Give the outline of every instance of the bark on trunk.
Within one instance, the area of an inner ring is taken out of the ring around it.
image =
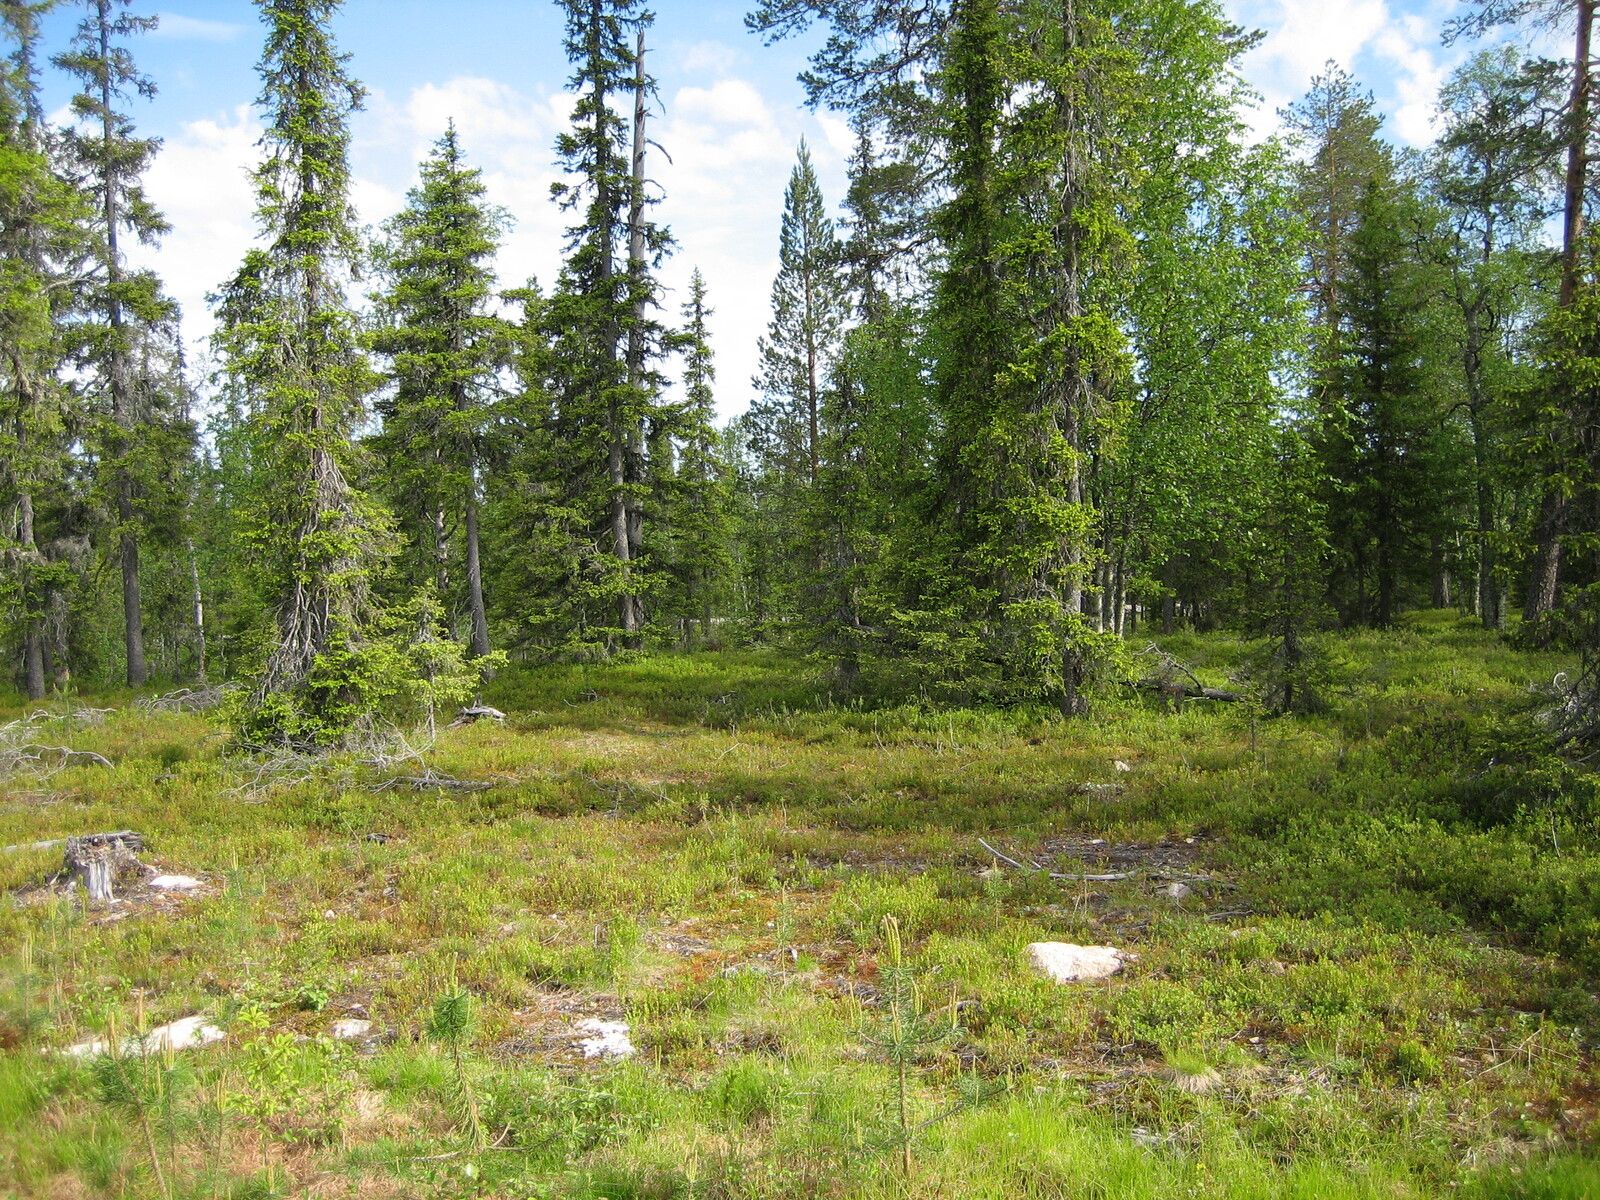
[[[465,512],[466,562],[471,628],[470,650],[473,657],[483,657],[490,652],[479,551],[478,512],[475,497],[468,496]]]
[[[1596,0],[1575,0],[1575,20],[1573,76],[1569,110],[1570,139],[1567,146],[1559,307],[1564,311],[1571,310],[1577,295],[1581,265],[1580,260],[1589,159],[1591,84],[1591,42]],[[1529,625],[1543,621],[1554,611],[1558,597],[1562,558],[1561,539],[1566,531],[1568,502],[1557,485],[1547,479],[1536,534],[1536,544],[1524,616]],[[1560,470],[1553,466],[1548,473]]]
[[[611,496],[610,527],[614,555],[622,565],[622,589],[617,601],[624,644],[635,649],[639,644],[644,617],[631,566],[642,552],[643,512],[639,492],[643,477],[644,433],[637,413],[645,386],[644,374],[646,297],[643,285],[645,268],[644,208],[647,82],[644,71],[645,39],[642,31],[637,35],[628,224],[628,278],[635,300],[627,334],[625,356],[629,399],[626,407],[613,403],[607,465]],[[608,235],[604,272],[609,280],[611,259]],[[597,135],[602,115],[596,113]],[[610,205],[601,204],[602,211],[611,212]]]
[[[192,617],[195,633],[196,665],[196,679],[203,684],[207,681],[207,648],[206,644],[204,603],[197,558],[195,554],[193,543],[189,541],[187,548],[191,569],[191,593]]]
[[[46,694],[44,650],[44,626],[40,615],[34,614],[27,617],[24,635],[24,684],[27,696],[31,700],[43,699]],[[40,558],[36,543],[31,492],[23,491],[18,496],[18,540],[28,567],[36,565]],[[18,441],[20,446],[22,442],[21,422],[19,417]],[[24,592],[31,592],[31,583],[25,579]]]

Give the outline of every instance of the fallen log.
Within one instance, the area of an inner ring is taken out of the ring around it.
[[[1123,685],[1136,690],[1157,692],[1167,699],[1175,701],[1186,699],[1202,699],[1223,702],[1241,702],[1250,698],[1246,694],[1222,689],[1151,678],[1135,681],[1123,681]]]

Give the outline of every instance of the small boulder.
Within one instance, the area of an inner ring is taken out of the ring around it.
[[[204,886],[203,881],[192,877],[181,875],[168,875],[162,874],[150,879],[147,886],[154,890],[165,891],[188,891],[198,889]]]
[[[373,1026],[372,1021],[353,1018],[343,1018],[333,1022],[330,1028],[330,1036],[336,1040],[356,1040],[366,1037],[370,1032]]]
[[[1063,983],[1105,978],[1118,973],[1126,961],[1136,957],[1116,948],[1107,946],[1085,946],[1056,942],[1041,942],[1028,945],[1027,952],[1031,963],[1037,970],[1057,982]]]
[[[223,1039],[227,1035],[202,1016],[190,1016],[153,1029],[142,1035],[134,1035],[124,1038],[120,1047],[121,1055],[129,1057],[139,1057],[149,1053],[159,1053],[168,1050],[183,1050],[207,1045]],[[93,1058],[109,1053],[109,1044],[103,1039],[95,1039],[66,1048],[62,1053],[79,1058]]]
[[[1163,889],[1163,893],[1173,901],[1180,902],[1192,894],[1192,889],[1185,883],[1178,880],[1169,884]]]
[[[637,1052],[629,1037],[629,1028],[626,1023],[587,1019],[578,1023],[576,1027],[579,1032],[594,1035],[579,1039],[578,1045],[582,1050],[586,1059],[623,1059],[631,1057]]]

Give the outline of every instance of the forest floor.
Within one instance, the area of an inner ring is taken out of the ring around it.
[[[125,828],[144,835],[146,865],[201,880],[198,890],[160,893],[134,878],[104,907],[52,881],[61,848],[0,850],[0,1195],[23,1197],[930,1197],[1571,1198],[1599,1196],[1600,832],[1594,782],[1539,754],[1532,715],[1562,658],[1522,653],[1446,614],[1423,614],[1396,631],[1340,637],[1330,712],[1268,720],[1244,705],[1190,703],[1177,713],[1127,691],[1072,723],[1012,712],[834,706],[802,666],[765,652],[659,656],[607,667],[506,671],[486,697],[510,718],[441,731],[423,757],[266,763],[233,755],[213,714],[142,708],[127,694],[60,702],[11,739],[102,754],[111,766],[24,759],[0,785],[0,847]],[[75,1059],[59,1051],[86,1038],[118,1039],[190,1014],[207,1016],[226,1037],[181,1053]],[[1059,985],[1029,970],[1024,947],[1039,940],[1115,946],[1136,956],[1112,979]],[[1157,639],[1219,686],[1251,646],[1220,636]],[[610,1030],[625,1022],[632,1058],[585,1057]],[[391,781],[424,774],[493,785],[467,792]],[[335,1040],[335,1021],[370,1021],[361,1037]]]

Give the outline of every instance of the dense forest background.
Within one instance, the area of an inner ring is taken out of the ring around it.
[[[725,429],[715,424],[714,278],[669,298],[655,272],[680,246],[653,218],[649,13],[635,0],[563,0],[574,116],[555,148],[569,180],[554,197],[571,221],[555,280],[496,280],[491,265],[506,226],[455,128],[443,129],[404,208],[366,238],[349,203],[349,120],[364,92],[328,32],[338,0],[257,0],[264,26],[257,246],[216,288],[215,375],[190,370],[160,275],[128,266],[127,247],[165,230],[140,181],[158,146],[138,134],[136,37],[154,24],[123,0],[87,0],[69,45],[40,44],[41,3],[5,0],[0,115],[0,650],[15,686],[32,699],[86,685],[240,678],[236,725],[247,744],[318,748],[400,714],[458,701],[507,658],[590,662],[659,647],[770,644],[815,657],[838,695],[1041,705],[1081,713],[1097,687],[1126,676],[1129,637],[1143,630],[1238,628],[1263,639],[1247,682],[1277,711],[1315,708],[1332,667],[1318,637],[1333,628],[1389,625],[1406,609],[1459,607],[1525,645],[1573,645],[1586,655],[1561,737],[1594,738],[1600,586],[1600,247],[1593,230],[1592,0],[1490,0],[1466,5],[1442,36],[1483,46],[1441,89],[1438,141],[1423,153],[1397,151],[1362,85],[1332,63],[1286,115],[1283,137],[1249,145],[1239,58],[1255,41],[1209,0],[886,3],[766,0],[747,21],[766,40],[825,30],[805,82],[811,102],[848,115],[858,136],[845,197],[824,197],[802,144],[787,193],[757,404]],[[40,77],[54,70],[79,83],[68,121],[45,119]],[[1519,51],[1531,39],[1565,48],[1556,58]]]

